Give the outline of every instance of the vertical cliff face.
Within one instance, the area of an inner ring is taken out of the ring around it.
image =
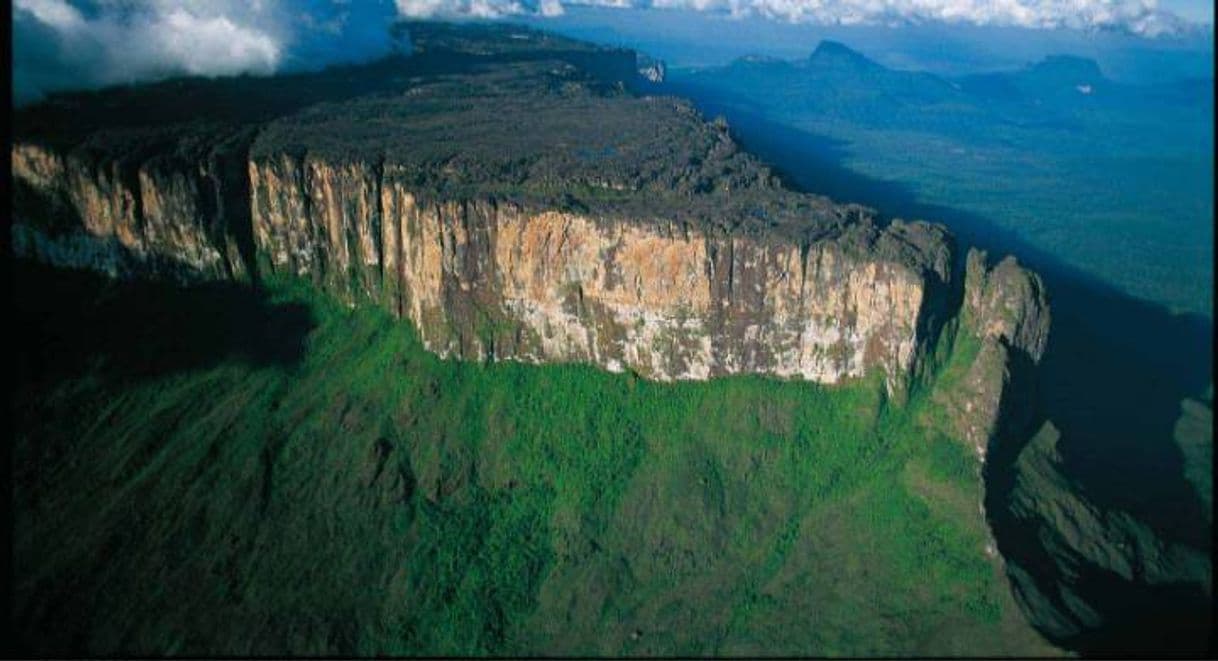
[[[948,401],[959,435],[972,446],[983,460],[991,444],[1005,435],[1022,433],[1035,407],[1032,401],[1032,367],[1039,362],[1047,345],[1050,317],[1044,285],[1038,275],[1019,266],[1013,258],[1008,257],[992,267],[987,266],[985,252],[973,249],[969,251],[966,262],[963,304],[960,317],[963,332],[968,333],[979,348],[958,389]]]
[[[991,268],[986,265],[986,252],[974,249],[969,251],[966,263],[965,286],[965,311],[974,334],[980,338],[1002,343],[1024,354],[1033,362],[1039,362],[1047,345],[1050,320],[1044,285],[1038,275],[1021,267],[1013,257],[1008,256]]]
[[[250,163],[254,234],[269,269],[308,276],[346,301],[376,300],[415,324],[428,348],[442,355],[541,362],[588,361],[614,371],[629,369],[654,380],[701,379],[724,374],[759,373],[833,383],[878,369],[887,373],[892,390],[902,389],[926,330],[921,322],[930,287],[925,274],[893,261],[853,254],[833,240],[803,245],[744,236],[712,236],[697,230],[666,230],[662,225],[562,211],[537,209],[491,199],[448,201],[418,194],[395,165],[342,164],[284,156]],[[885,230],[879,241],[900,242],[908,227],[899,223]],[[943,250],[932,278],[946,279],[948,252]]]
[[[152,274],[185,280],[206,279],[244,279],[247,272],[231,216],[241,213],[241,204],[234,205],[232,197],[242,197],[240,187],[231,183],[219,154],[189,164],[176,163],[167,158],[150,158],[134,166],[116,158],[95,158],[82,149],[63,155],[41,146],[17,143],[11,153],[18,217],[12,227],[15,253],[60,266],[88,268],[118,275]]]
[[[936,242],[925,271],[832,238],[803,245],[766,236],[719,234],[647,220],[539,208],[487,198],[446,200],[417,192],[402,167],[381,163],[337,162],[286,155],[244,163],[252,241],[263,270],[304,276],[348,303],[374,301],[415,324],[428,348],[442,355],[541,362],[580,361],[660,380],[703,379],[724,374],[757,373],[831,383],[882,370],[893,393],[900,392],[934,329],[927,319],[947,285],[950,250]],[[28,194],[54,210],[60,223],[17,222],[13,231],[18,252],[55,264],[96,269],[123,276],[145,274],[186,279],[246,278],[249,271],[241,246],[239,218],[226,194],[241,196],[243,185],[232,182],[235,164],[216,157],[192,165],[154,158],[127,169],[117,161],[91,163],[78,154],[60,155],[39,146],[18,143],[12,153],[15,177]],[[911,233],[936,235],[925,226],[896,222],[871,239],[875,245],[909,246]]]

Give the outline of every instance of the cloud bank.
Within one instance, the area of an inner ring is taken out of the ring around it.
[[[156,79],[185,74],[211,76],[316,69],[335,63],[361,61],[381,55],[393,47],[386,27],[396,18],[470,18],[491,19],[515,16],[560,16],[566,7],[589,6],[629,9],[675,9],[738,17],[761,17],[788,22],[836,25],[896,25],[939,22],[997,26],[1118,30],[1145,36],[1178,33],[1191,24],[1148,0],[13,0],[13,100],[20,105],[57,90],[86,88]]]
[[[491,18],[524,14],[561,15],[564,6],[590,6],[624,8],[677,9],[712,13],[735,17],[755,16],[791,22],[831,25],[901,25],[931,22],[964,23],[975,25],[1051,29],[1055,28],[1119,30],[1145,36],[1156,36],[1178,32],[1188,26],[1187,22],[1169,11],[1159,8],[1155,0],[397,0],[398,11],[407,16],[461,16]]]
[[[37,99],[48,92],[158,79],[176,75],[204,75],[267,74],[278,71],[320,68],[332,63],[364,60],[386,52],[392,44],[386,27],[398,16],[393,2],[374,0],[247,0],[13,0],[13,101],[19,104]]]

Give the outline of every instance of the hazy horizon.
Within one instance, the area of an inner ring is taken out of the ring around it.
[[[597,0],[522,2],[502,0],[381,0],[356,3],[316,0],[296,4],[279,1],[258,3],[157,0],[108,4],[94,0],[13,0],[13,95],[19,106],[51,92],[132,83],[184,75],[216,76],[314,70],[333,64],[367,61],[388,53],[394,47],[386,31],[392,22],[403,19],[508,20],[602,42],[626,45],[670,61],[671,66],[712,66],[751,53],[793,58],[808,54],[819,39],[834,38],[865,52],[885,65],[952,73],[1011,68],[1050,54],[1066,53],[1095,58],[1116,79],[1140,80],[1212,75],[1212,9],[1207,16],[1204,3],[1180,0],[1158,8],[1130,0],[1114,4],[1088,0],[1067,13],[1051,2],[1026,2],[1022,12],[1007,14],[987,4],[944,0],[928,3],[907,3],[895,0],[876,6],[847,0],[842,3],[753,3],[613,2]]]

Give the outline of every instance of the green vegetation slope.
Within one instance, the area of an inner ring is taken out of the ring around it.
[[[14,622],[24,652],[47,654],[616,654],[981,655],[1054,653],[1021,618],[979,512],[981,482],[968,446],[947,436],[930,403],[971,352],[940,346],[941,378],[917,391],[906,406],[889,406],[877,379],[832,388],[749,377],[662,385],[573,365],[472,364],[441,360],[423,350],[412,330],[371,306],[348,311],[292,281],[270,282],[264,299],[239,288],[114,283],[83,275],[23,266],[16,274],[21,337],[14,445]]]

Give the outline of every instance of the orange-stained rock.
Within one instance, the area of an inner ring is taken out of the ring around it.
[[[917,357],[927,275],[882,257],[858,258],[831,239],[802,248],[757,237],[711,237],[693,229],[676,235],[659,225],[555,210],[531,209],[490,200],[438,200],[420,198],[389,164],[383,173],[362,165],[336,166],[284,157],[249,164],[254,231],[259,251],[270,257],[270,268],[309,276],[346,301],[374,300],[415,323],[427,347],[441,355],[543,362],[587,361],[615,371],[629,369],[656,380],[699,379],[733,373],[758,373],[834,384],[879,369],[889,377],[890,388],[899,389]]]

